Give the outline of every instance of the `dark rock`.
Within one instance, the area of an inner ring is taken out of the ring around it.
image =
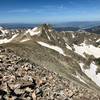
[[[42,89],[37,88],[35,91],[36,95],[39,97],[43,97],[43,93]]]
[[[3,90],[0,89],[0,95],[4,96],[5,94],[6,96],[7,92]]]
[[[37,84],[31,83],[27,84],[24,84],[20,86],[20,89],[23,89],[27,87],[34,89],[36,85]]]

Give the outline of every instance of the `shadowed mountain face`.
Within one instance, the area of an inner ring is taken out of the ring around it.
[[[60,31],[77,31],[82,28],[76,27],[55,27],[55,30]]]
[[[45,24],[41,26],[33,29],[23,30],[17,30],[12,32],[11,30],[8,30],[8,32],[5,32],[5,29],[0,29],[1,38],[0,43],[2,45],[15,51],[16,53],[17,54],[24,58],[28,58],[31,62],[35,62],[35,63],[44,67],[57,73],[61,76],[77,83],[81,85],[95,90],[98,92],[100,91],[100,47],[100,35],[95,34],[83,31],[75,31],[77,32],[71,31],[66,31],[58,32],[53,29],[50,25]],[[9,33],[10,31],[12,35],[10,38],[3,37]]]
[[[96,27],[87,28],[86,31],[98,34],[100,34],[100,26],[94,26]]]

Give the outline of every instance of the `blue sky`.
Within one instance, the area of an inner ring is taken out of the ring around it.
[[[48,22],[53,23],[60,22],[77,21],[99,21],[100,19],[100,0],[0,0],[0,23],[41,23]]]

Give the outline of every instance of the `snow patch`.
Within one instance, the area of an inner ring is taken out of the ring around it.
[[[19,34],[16,34],[12,36],[13,37],[9,39],[5,38],[4,39],[0,39],[0,44],[7,43],[8,43],[14,40],[18,35]]]
[[[1,30],[1,31],[3,34],[8,33],[10,32],[7,30]]]
[[[100,48],[96,47],[92,45],[86,45],[85,43],[81,43],[83,44],[80,44],[80,46],[74,44],[73,47],[74,45],[75,51],[75,52],[84,57],[85,57],[84,53],[91,55],[92,55],[97,58],[99,58],[100,56]]]
[[[24,42],[31,40],[27,38],[25,39],[24,39],[20,41],[21,43]]]
[[[37,31],[38,27],[36,27],[31,30],[33,31]]]
[[[75,36],[76,35],[72,34],[72,38],[75,38]]]
[[[47,31],[52,32],[52,30],[50,29]]]
[[[37,35],[41,33],[38,29],[38,27],[33,28],[35,29],[29,29],[26,31],[26,35],[28,33],[32,36]]]
[[[56,51],[65,56],[66,56],[66,55],[62,49],[63,48],[57,47],[59,46],[55,46],[42,42],[36,42],[42,46],[49,48]]]
[[[4,30],[3,27],[0,27],[0,31],[4,34],[10,32],[8,30]]]
[[[47,36],[48,39],[51,40],[47,32],[45,32]]]
[[[90,64],[90,68],[89,69],[85,69],[83,68],[84,64],[82,63],[79,64],[81,68],[82,71],[93,81],[100,87],[100,73],[96,74],[97,67],[94,62]]]
[[[100,39],[99,39],[95,42],[100,42]]]

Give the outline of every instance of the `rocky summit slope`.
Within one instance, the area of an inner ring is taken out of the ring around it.
[[[34,63],[42,67],[44,67],[48,70],[52,72],[56,73],[60,76],[77,84],[81,87],[82,86],[92,90],[99,94],[100,90],[100,35],[95,34],[80,30],[73,32],[75,31],[66,31],[58,32],[53,29],[50,25],[44,24],[40,26],[33,29],[23,30],[16,30],[15,34],[12,34],[11,38],[9,38],[5,37],[0,40],[0,44],[5,48],[11,49],[12,50],[19,56],[25,59],[27,58],[30,62],[30,63]],[[1,30],[5,30],[3,29],[1,28]]]
[[[99,100],[100,98],[100,96],[96,93],[91,90],[88,90],[87,88],[80,86],[77,84],[67,79],[65,79],[61,77],[55,73],[48,70],[34,63],[30,63],[28,59],[24,59],[19,56],[16,55],[12,50],[1,47],[0,48],[0,100]]]

